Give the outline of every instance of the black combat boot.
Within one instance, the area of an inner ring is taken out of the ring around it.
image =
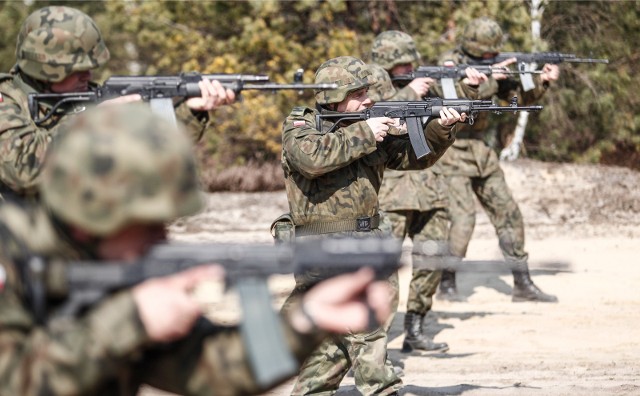
[[[403,342],[402,351],[404,353],[408,353],[414,350],[420,350],[430,352],[446,352],[449,348],[446,343],[436,343],[429,337],[424,334],[422,328],[424,316],[410,311],[406,313],[404,322],[405,332],[405,338]]]
[[[456,285],[456,275],[455,271],[443,270],[441,279],[439,287],[439,291],[437,295],[438,299],[446,300],[451,301],[465,301],[458,293]]]
[[[556,296],[544,293],[534,284],[530,277],[529,270],[513,270],[514,284],[512,295],[512,302],[522,302],[526,301],[541,302],[557,302],[558,300]]]

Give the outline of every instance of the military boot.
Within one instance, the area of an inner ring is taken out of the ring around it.
[[[446,300],[451,301],[464,301],[464,298],[458,294],[456,283],[456,275],[455,271],[443,270],[438,293],[437,295],[438,299]]]
[[[557,302],[558,300],[556,296],[544,293],[534,284],[530,277],[529,270],[519,270],[517,271],[513,270],[514,284],[512,295],[512,302],[519,302],[529,301],[538,302]]]
[[[446,352],[449,348],[447,343],[435,343],[431,338],[424,334],[422,328],[424,316],[410,311],[406,313],[404,322],[405,332],[405,338],[403,342],[402,351],[404,353],[408,353],[414,350],[420,350],[430,352]]]

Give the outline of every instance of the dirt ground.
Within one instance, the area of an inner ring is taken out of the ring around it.
[[[508,272],[467,272],[459,274],[459,289],[467,301],[454,303],[436,300],[425,330],[439,341],[446,341],[451,349],[445,354],[425,355],[401,353],[402,327],[410,270],[406,266],[401,273],[401,303],[391,331],[389,351],[392,361],[403,369],[404,395],[640,395],[640,260],[637,255],[640,251],[640,173],[620,168],[540,163],[532,161],[517,161],[503,166],[509,184],[524,215],[531,271],[535,281],[543,290],[558,296],[559,304],[511,303],[512,278]],[[172,236],[178,240],[205,241],[272,242],[268,229],[272,220],[287,210],[285,192],[253,194],[221,193],[208,195],[208,210],[199,216],[182,220],[172,226]],[[500,259],[495,231],[478,205],[478,220],[467,258],[477,260]],[[270,282],[278,302],[283,300],[293,283],[291,277],[281,277]],[[209,302],[219,320],[234,321],[234,309],[219,300]],[[352,378],[346,377],[338,395],[357,395]],[[267,394],[277,396],[290,394],[291,381]],[[215,284],[201,293],[204,300],[211,298]],[[410,241],[405,241],[405,250],[410,251]]]

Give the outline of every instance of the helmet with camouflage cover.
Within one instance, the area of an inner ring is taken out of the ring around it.
[[[418,62],[421,58],[414,41],[412,37],[406,33],[399,31],[392,30],[380,33],[374,40],[371,51],[371,62],[381,65],[385,70],[389,70],[397,65]]]
[[[493,20],[487,17],[482,17],[473,20],[467,25],[463,33],[461,44],[463,51],[472,56],[478,58],[482,58],[485,53],[498,53],[503,43],[503,33],[501,27]]]
[[[89,16],[74,8],[59,6],[49,6],[36,11],[29,15],[23,24],[18,36],[16,50],[17,65],[22,72],[37,80],[51,82],[60,82],[74,72],[91,70],[104,64],[109,60],[110,55],[96,24]]]
[[[381,66],[377,64],[371,64],[369,65],[374,83],[369,88],[368,97],[375,102],[388,100],[396,94],[396,90],[387,71]]]
[[[320,66],[316,72],[315,79],[315,84],[338,84],[337,89],[319,90],[315,92],[315,97],[318,104],[326,104],[342,102],[350,93],[371,85],[371,73],[367,65],[361,60],[357,58],[349,56],[341,56],[327,61]]]
[[[66,123],[60,125],[60,135],[48,151],[39,188],[43,202],[57,218],[68,224],[78,227],[96,236],[107,236],[132,223],[163,223],[182,216],[193,214],[201,208],[202,202],[199,190],[195,159],[191,149],[192,145],[183,130],[174,126],[162,118],[152,113],[147,105],[141,104],[112,105],[91,109],[74,117]]]

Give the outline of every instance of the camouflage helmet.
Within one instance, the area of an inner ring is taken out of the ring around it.
[[[319,90],[315,92],[315,96],[317,104],[326,104],[342,102],[350,93],[370,86],[371,82],[370,70],[366,64],[361,60],[357,58],[349,56],[341,56],[327,61],[320,66],[316,72],[315,79],[315,84],[337,84],[339,88],[327,90]]]
[[[399,31],[392,30],[380,33],[374,40],[371,51],[371,62],[381,65],[385,70],[389,70],[397,65],[418,62],[421,58],[420,53],[417,51],[415,43],[412,37],[406,33]]]
[[[183,130],[172,125],[159,116],[152,113],[147,105],[141,104],[112,105],[91,109],[74,117],[60,126],[60,133],[48,151],[39,187],[43,202],[53,214],[66,223],[80,228],[96,236],[109,235],[132,223],[162,223],[197,212],[202,207],[202,198],[199,191],[195,160],[191,149],[192,145]]]
[[[370,64],[369,67],[371,71],[374,83],[370,86],[368,94],[370,99],[375,102],[388,100],[396,94],[396,90],[387,71],[382,66],[375,64]]]
[[[476,58],[482,58],[485,53],[498,53],[503,43],[503,33],[501,27],[493,20],[487,17],[482,17],[473,20],[467,25],[462,36],[461,46],[464,52]]]
[[[74,72],[91,70],[104,64],[110,59],[110,54],[94,21],[88,16],[77,9],[60,6],[49,6],[36,11],[27,17],[22,26],[17,39],[16,54],[17,64],[21,71],[34,79],[50,82],[60,82]]]

